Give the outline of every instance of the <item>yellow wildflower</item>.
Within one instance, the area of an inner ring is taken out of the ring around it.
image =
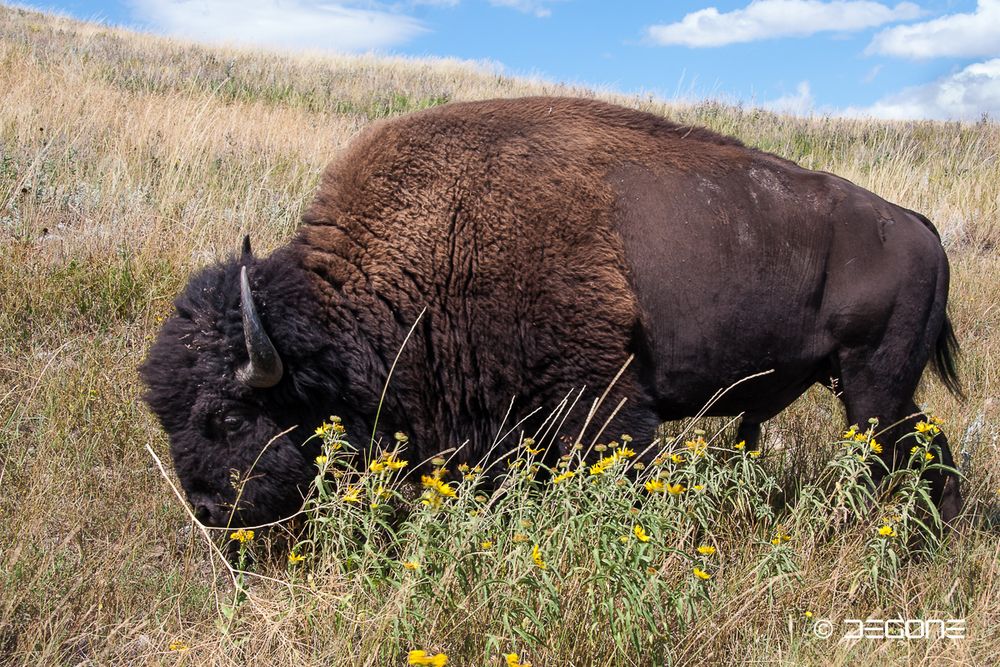
[[[940,430],[936,425],[929,423],[925,421],[918,421],[915,427],[916,432],[923,434],[929,434],[933,435],[937,434]]]
[[[360,502],[361,487],[349,487],[347,492],[343,497],[342,495],[342,500],[346,502],[356,503]]]
[[[575,472],[570,470],[558,475],[552,479],[552,484],[558,484],[562,482],[575,476]]]
[[[230,534],[230,539],[244,544],[253,540],[255,534],[253,530],[240,529]]]
[[[714,555],[716,552],[716,548],[712,546],[706,545],[702,545],[697,548],[698,553],[708,556]]]
[[[645,490],[650,493],[661,493],[665,490],[665,486],[662,481],[656,479],[652,479],[644,483]]]
[[[623,535],[619,537],[619,541],[623,544],[627,544],[630,538],[626,535]]]
[[[396,458],[396,455],[393,453],[389,453],[385,458],[385,465],[389,468],[393,470],[398,470],[408,465],[408,461]]]
[[[418,570],[420,566],[418,561],[414,559],[403,561],[402,565],[405,569],[409,570],[414,571]]]
[[[445,667],[448,663],[448,659],[447,655],[443,653],[439,653],[435,655],[431,655],[423,650],[411,650],[408,654],[408,665],[418,665],[434,667]]]
[[[702,580],[706,580],[710,579],[712,575],[701,569],[697,567],[693,568],[693,573],[697,578]]]
[[[935,416],[930,416],[929,421],[935,425],[940,425],[944,423],[944,421],[942,418]]]
[[[538,568],[543,569],[547,569],[547,565],[544,561],[541,555],[539,545],[535,544],[532,549],[532,559],[534,563]]]
[[[327,463],[329,458],[325,455],[318,455],[315,459],[316,464],[321,466]]]
[[[934,455],[930,452],[926,452],[924,456],[924,457],[926,461],[930,461],[934,459]]]
[[[696,456],[704,456],[709,445],[701,435],[697,439],[686,441],[685,446]]]
[[[518,653],[510,653],[504,655],[507,667],[532,667],[532,663],[528,662],[521,662]]]
[[[738,450],[742,450],[745,448],[746,444],[745,440],[741,440],[741,441],[737,443],[734,445],[734,449]]]
[[[704,489],[704,486],[699,484],[697,484],[692,487],[694,491],[700,491]]]
[[[804,616],[811,619],[813,616],[813,612],[809,611],[805,611],[807,612],[804,612]]]
[[[485,540],[480,543],[480,545],[481,549],[486,550],[490,550],[493,546],[493,542],[489,540]]]
[[[633,457],[636,455],[636,451],[624,446],[619,449],[615,453],[617,457],[625,459]]]
[[[676,464],[682,464],[685,460],[682,454],[675,453],[670,456],[671,461]]]
[[[896,537],[896,532],[890,525],[886,524],[879,528],[879,535],[883,537]]]
[[[915,446],[911,448],[910,453],[911,455],[915,455],[920,449],[920,447],[919,446]]]
[[[169,643],[169,650],[176,652],[181,652],[189,650],[189,647],[183,642],[175,640]]]
[[[387,466],[384,462],[377,460],[370,462],[369,469],[370,471],[376,473],[380,473],[386,470]]]
[[[779,525],[776,530],[775,537],[771,541],[772,544],[776,546],[780,544],[791,540],[790,536],[784,532],[783,527]]]
[[[321,437],[325,436],[333,430],[332,425],[325,422],[323,422],[320,426],[315,429],[315,434]]]
[[[758,449],[759,450],[754,450],[749,452],[749,456],[752,458],[758,458],[760,457],[762,452]]]
[[[292,550],[288,555],[288,561],[289,565],[296,565],[301,562],[305,560],[304,556],[297,554]]]
[[[437,487],[437,491],[442,497],[449,498],[453,498],[457,496],[456,492],[453,487],[446,483],[440,482]]]
[[[878,444],[874,438],[870,442],[870,447],[871,451],[877,454],[881,454],[883,451],[883,447],[879,442]]]
[[[649,542],[651,538],[646,532],[641,525],[637,524],[633,527],[633,532],[636,538],[643,542]]]
[[[678,495],[684,492],[687,489],[680,483],[673,484],[666,484],[666,490],[672,495]]]
[[[858,431],[858,425],[852,425],[849,429],[842,434],[842,438],[847,439],[853,439]]]

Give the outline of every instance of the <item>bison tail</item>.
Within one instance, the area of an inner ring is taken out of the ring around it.
[[[951,393],[964,400],[965,396],[957,371],[957,360],[960,350],[950,319],[946,316],[943,326],[937,340],[934,359],[934,366],[936,373]]]

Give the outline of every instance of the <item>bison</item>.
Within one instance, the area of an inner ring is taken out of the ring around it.
[[[946,313],[950,266],[931,221],[832,174],[809,170],[711,131],[598,101],[543,97],[450,104],[374,124],[358,136],[328,170],[292,241],[264,258],[245,251],[192,277],[141,367],[148,403],[168,435],[175,469],[198,518],[208,525],[253,525],[295,513],[314,475],[318,444],[305,438],[327,415],[338,414],[352,433],[382,437],[400,430],[409,434],[412,459],[464,442],[463,457],[476,461],[490,453],[503,421],[561,401],[576,388],[603,388],[633,358],[612,389],[598,424],[625,398],[608,429],[651,440],[661,422],[693,415],[720,390],[757,373],[715,401],[709,415],[743,415],[738,436],[752,443],[763,423],[816,383],[834,384],[851,424],[875,417],[887,430],[882,457],[891,469],[908,459],[897,439],[923,417],[912,398],[929,359],[949,388],[959,393],[954,332]],[[932,491],[945,520],[957,515],[962,504],[955,476],[931,472]],[[383,387],[403,342],[416,322],[383,398]],[[231,475],[245,475],[253,469],[237,500]],[[565,421],[562,432],[574,433],[583,413]],[[941,435],[942,463],[954,465],[945,439]],[[493,457],[517,444],[501,442]]]

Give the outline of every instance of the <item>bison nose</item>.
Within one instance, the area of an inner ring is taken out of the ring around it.
[[[212,513],[210,508],[206,504],[200,503],[194,505],[194,514],[196,519],[203,524],[208,524]]]
[[[189,495],[189,500],[192,507],[195,518],[200,522],[205,525],[211,526],[215,525],[213,517],[216,515],[218,507],[216,502],[210,496],[199,493],[194,493]]]

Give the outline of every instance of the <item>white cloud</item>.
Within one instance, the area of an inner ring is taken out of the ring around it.
[[[807,115],[814,110],[815,104],[808,81],[802,81],[796,86],[796,93],[784,95],[778,98],[759,104],[760,107],[779,113],[791,114],[802,116]]]
[[[831,2],[816,0],[754,0],[746,8],[720,14],[717,8],[711,7],[688,14],[679,22],[663,25],[652,25],[647,30],[647,35],[656,43],[662,45],[680,45],[692,47],[713,47],[780,37],[805,36],[824,31],[843,32],[857,31],[891,22],[916,18],[923,13],[913,2],[903,2],[892,7],[869,0],[835,0]]]
[[[930,58],[943,56],[964,57],[987,57],[1000,55],[1000,0],[979,0],[975,14],[953,14],[929,21],[886,29],[877,34],[867,48],[866,52],[913,58]]]
[[[383,48],[402,43],[425,31],[425,27],[414,18],[393,12],[351,7],[343,2],[327,2],[313,0],[131,0],[130,4],[139,18],[158,30],[168,34],[203,41],[252,44],[295,49],[317,49],[346,52]]]
[[[897,119],[979,120],[985,112],[993,118],[1000,118],[1000,57],[970,65],[959,71],[931,83],[910,87],[881,99],[870,107],[858,108],[852,107],[844,110],[843,115]]]
[[[508,7],[522,12],[532,14],[540,18],[544,18],[551,15],[551,11],[546,5],[557,0],[490,0],[490,4],[494,6]]]

